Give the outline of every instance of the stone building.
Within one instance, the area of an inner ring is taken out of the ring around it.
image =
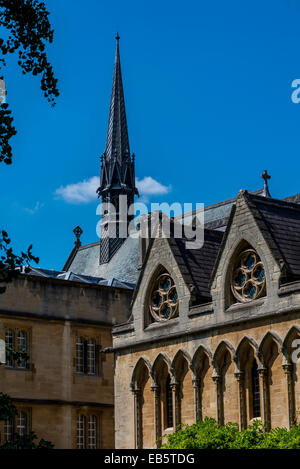
[[[0,391],[10,395],[18,411],[16,418],[0,423],[0,444],[10,440],[14,432],[24,434],[32,430],[41,438],[51,441],[57,449],[96,448],[114,448],[113,356],[101,352],[112,345],[111,330],[114,324],[124,321],[127,317],[133,290],[115,281],[113,286],[99,285],[100,279],[72,275],[40,269],[33,269],[30,275],[21,275],[7,286],[7,291],[0,296],[0,338],[16,350],[21,349],[26,351],[29,360],[18,362],[7,356],[5,365],[0,366]]]
[[[118,235],[114,240],[103,235],[101,241],[85,246],[81,245],[82,230],[78,225],[74,230],[76,241],[62,271],[31,268],[30,274],[21,273],[15,281],[7,286],[6,292],[0,296],[0,339],[5,341],[6,345],[17,350],[25,350],[29,358],[19,364],[7,353],[5,365],[0,366],[0,391],[10,395],[18,410],[16,418],[0,423],[0,444],[12,438],[13,433],[23,434],[33,430],[37,435],[54,443],[55,448],[114,448],[114,361],[112,355],[104,352],[112,346],[112,326],[127,321],[129,316],[129,307],[136,281],[139,255],[137,238],[122,238]],[[101,179],[98,191],[103,201],[118,204],[118,195],[126,193],[129,207],[138,191],[135,186],[134,157],[130,155],[119,51],[119,36],[117,42],[106,147],[101,166]],[[117,216],[117,235],[122,221]],[[106,216],[104,225],[110,225],[110,220]]]
[[[280,426],[289,427],[297,420],[300,408],[300,366],[297,362],[300,332],[300,218],[299,195],[282,200],[271,199],[267,186],[267,176],[265,172],[265,189],[258,195],[242,190],[234,201],[225,202],[207,208],[206,212],[213,220],[214,230],[207,221],[204,234],[204,246],[200,249],[187,249],[185,239],[152,238],[146,252],[134,295],[130,320],[125,324],[116,326],[113,331],[113,344],[115,355],[115,415],[117,448],[152,448],[161,436],[173,431],[179,423],[191,424],[206,417],[212,417],[222,424],[230,421],[239,423],[242,430],[255,418],[261,419],[268,428]]]
[[[244,428],[255,418],[262,419],[266,427],[291,426],[297,419],[300,406],[299,366],[297,362],[297,341],[300,337],[300,193],[282,200],[271,198],[268,188],[268,174],[264,173],[264,188],[253,193],[242,191],[235,197],[204,208],[204,245],[190,250],[185,237],[164,236],[163,227],[158,226],[162,236],[145,239],[140,236],[120,236],[132,219],[131,215],[124,220],[119,204],[120,196],[127,195],[126,212],[137,194],[135,179],[135,158],[130,153],[120,61],[118,35],[106,147],[101,163],[101,176],[98,194],[115,208],[116,217],[113,221],[109,209],[103,215],[101,240],[81,246],[81,227],[75,227],[75,244],[61,272],[33,268],[29,275],[20,274],[0,298],[0,338],[14,348],[25,348],[29,356],[28,362],[17,363],[8,356],[5,367],[0,367],[0,390],[11,395],[18,409],[16,420],[5,422],[0,430],[2,441],[10,437],[15,428],[20,434],[32,429],[40,436],[53,442],[57,448],[123,448],[152,448],[162,435],[172,432],[180,422],[190,424],[207,416],[216,418],[221,424],[232,420]],[[191,212],[184,221],[192,227],[197,213]],[[113,224],[117,237],[108,237]],[[170,226],[175,227],[178,220],[173,219]]]

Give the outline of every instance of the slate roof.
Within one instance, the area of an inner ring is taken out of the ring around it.
[[[100,246],[100,242],[80,247],[70,265],[66,270],[71,271],[77,274],[91,276],[106,278],[115,278],[122,282],[136,284],[139,271],[139,242],[138,238],[128,237],[124,242],[109,262],[105,264],[99,264]]]
[[[300,194],[293,195],[282,200],[269,198],[261,196],[263,189],[247,195],[253,210],[257,210],[271,241],[271,247],[278,260],[282,259],[286,267],[287,273],[293,277],[300,277]],[[217,251],[221,244],[219,241],[224,234],[232,209],[235,205],[236,197],[222,202],[205,207],[205,244],[200,254],[194,250],[185,251],[179,240],[176,240],[178,253],[181,257],[180,261],[186,271],[185,275],[189,275],[187,283],[194,283],[197,290],[198,295],[204,298],[209,298],[209,276],[213,270],[212,266],[217,259]],[[99,265],[100,242],[80,247],[71,263],[65,270],[69,270],[77,274],[105,278],[115,278],[121,281],[136,284],[139,274],[139,251],[137,238],[128,238],[123,244],[108,264]],[[195,212],[191,212],[190,217],[185,220],[192,222]],[[175,249],[174,243],[171,248]]]
[[[276,246],[277,254],[282,260],[288,275],[296,278],[300,278],[300,208],[299,204],[293,202],[289,202],[290,198],[283,200],[274,199],[255,196],[248,194],[248,199],[256,208],[259,212],[266,227],[270,235]]]
[[[195,286],[196,290],[197,302],[203,302],[210,301],[211,299],[209,283],[214,266],[223,237],[224,233],[220,231],[205,229],[204,234],[204,244],[202,248],[198,249],[186,249],[186,240],[179,238],[173,238],[170,243],[170,246],[182,272],[183,277],[187,285],[191,284]],[[186,269],[182,269],[183,263]]]
[[[97,277],[83,275],[79,275],[69,271],[70,272],[59,271],[37,268],[30,267],[29,275],[50,278],[72,282],[76,282],[97,285],[101,285],[121,288],[130,289],[135,289],[135,284],[124,282],[122,282],[115,278],[106,279]]]

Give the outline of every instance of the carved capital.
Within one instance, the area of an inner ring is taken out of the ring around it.
[[[241,383],[239,384],[243,383],[244,379],[245,376],[244,371],[240,371],[235,373],[234,374],[235,378],[237,379],[238,383]]]
[[[201,383],[201,379],[197,378],[196,378],[192,380],[193,388],[195,389],[199,387]]]
[[[290,363],[285,363],[287,364],[283,364],[282,367],[284,371],[285,374],[287,375],[291,375],[293,370],[293,365]]]

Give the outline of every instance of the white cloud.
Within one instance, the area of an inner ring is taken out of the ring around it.
[[[96,191],[99,186],[99,178],[95,176],[87,180],[73,184],[70,184],[64,187],[62,186],[55,191],[56,197],[63,199],[66,203],[75,204],[88,203],[96,200],[97,198]],[[140,180],[136,177],[136,184],[141,196],[161,195],[166,194],[171,191],[171,186],[165,186],[149,176]]]
[[[74,184],[70,184],[64,187],[62,186],[55,191],[56,196],[63,199],[65,202],[74,204],[87,203],[94,201],[97,199],[96,191],[99,186],[99,177],[95,176],[91,178]]]
[[[38,200],[35,205],[32,209],[28,208],[25,208],[25,211],[30,214],[32,215],[36,213],[38,210],[44,206],[44,204],[39,202]]]
[[[149,176],[147,176],[140,180],[136,177],[136,184],[140,194],[143,196],[144,195],[161,195],[169,193],[171,189],[171,186],[165,186],[160,183]]]

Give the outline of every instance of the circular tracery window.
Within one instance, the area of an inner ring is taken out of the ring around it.
[[[156,280],[152,292],[150,296],[150,312],[152,316],[155,321],[165,321],[175,317],[178,315],[178,297],[176,288],[173,280],[168,273],[162,273]]]
[[[260,258],[254,249],[250,248],[241,252],[232,274],[231,285],[231,289],[235,299],[239,302],[248,302],[265,295],[266,287],[265,270]]]

